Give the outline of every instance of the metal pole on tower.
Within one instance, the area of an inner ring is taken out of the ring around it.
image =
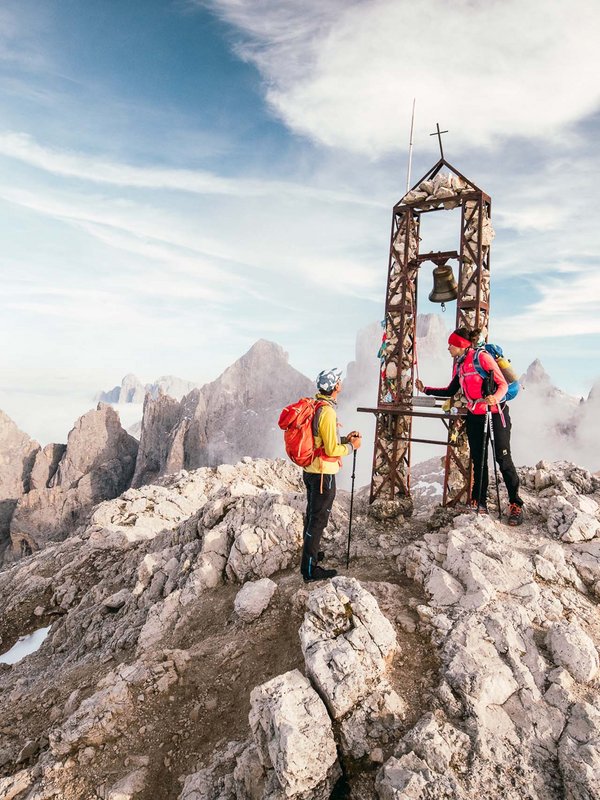
[[[410,183],[412,164],[413,140],[415,113],[416,98],[413,98],[412,113],[409,145],[407,177],[406,190],[408,192],[410,188]]]

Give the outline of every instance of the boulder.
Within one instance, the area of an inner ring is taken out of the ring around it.
[[[592,640],[583,630],[577,622],[571,621],[561,621],[552,625],[547,636],[547,643],[555,663],[566,668],[576,681],[583,683],[588,683],[594,679],[598,673],[600,665],[598,652]]]
[[[263,785],[279,788],[279,794],[266,794],[262,796],[324,800],[329,797],[340,772],[331,722],[324,704],[306,678],[296,669],[257,687],[251,692],[249,721],[253,736],[255,757],[238,760],[236,784],[248,784],[248,778]]]
[[[380,611],[375,598],[354,579],[337,577],[309,595],[306,614],[300,630],[300,640],[308,674],[324,699],[334,720],[342,718],[364,698],[377,688],[397,648],[396,636],[393,627]]]
[[[251,622],[259,617],[268,606],[277,588],[277,584],[268,578],[264,578],[257,581],[246,583],[236,596],[234,603],[234,609],[240,619],[245,622]]]
[[[145,768],[140,768],[130,773],[115,783],[107,792],[105,796],[107,800],[133,800],[145,791],[147,775],[148,770]]]

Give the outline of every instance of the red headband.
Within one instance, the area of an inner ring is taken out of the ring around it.
[[[468,340],[462,337],[455,332],[453,332],[448,339],[448,344],[452,345],[458,348],[464,349],[470,347],[472,343]]]

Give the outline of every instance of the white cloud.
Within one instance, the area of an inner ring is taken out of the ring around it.
[[[346,207],[346,213],[312,199],[297,197],[287,202],[276,196],[248,208],[244,198],[228,198],[224,206],[213,202],[198,208],[190,204],[173,207],[163,198],[146,199],[141,203],[117,196],[93,194],[61,188],[51,189],[37,184],[25,189],[0,186],[0,196],[11,203],[76,226],[109,246],[147,258],[159,259],[173,269],[173,276],[191,275],[216,291],[226,288],[228,295],[248,293],[257,281],[270,280],[268,273],[274,272],[324,287],[334,294],[374,298],[373,291],[382,274],[365,252],[364,242],[368,241],[372,214],[356,206]],[[279,280],[274,287],[281,289]]]
[[[262,179],[252,179],[243,177],[225,178],[214,173],[201,170],[163,168],[156,166],[135,166],[125,163],[115,162],[85,154],[54,149],[41,145],[25,132],[0,132],[0,154],[57,176],[127,188],[162,190],[173,190],[204,195],[227,195],[237,197],[262,197],[268,195],[316,198],[323,202],[339,202],[363,205],[381,205],[375,201],[362,195],[323,189],[300,183]]]
[[[569,275],[562,279],[546,279],[539,287],[540,298],[528,307],[524,313],[494,321],[494,328],[502,331],[503,338],[507,340],[536,339],[547,339],[600,334],[600,274],[596,269]]]
[[[594,0],[546,0],[494,0],[488,3],[464,0],[331,0],[324,4],[295,0],[283,4],[278,0],[210,0],[211,7],[246,36],[238,51],[259,68],[267,84],[267,101],[289,127],[324,144],[374,156],[406,147],[413,96],[417,98],[418,139],[425,142],[437,119],[451,131],[453,145],[489,145],[504,137],[550,138],[569,133],[569,126],[596,111],[600,100],[598,30],[600,23],[600,8]]]

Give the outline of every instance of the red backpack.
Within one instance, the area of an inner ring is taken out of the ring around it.
[[[284,432],[284,442],[287,455],[297,465],[303,467],[309,466],[319,453],[316,451],[312,427],[315,414],[320,407],[328,404],[324,401],[320,401],[312,398],[301,398],[300,400],[284,408],[281,413],[278,422],[279,426]]]

